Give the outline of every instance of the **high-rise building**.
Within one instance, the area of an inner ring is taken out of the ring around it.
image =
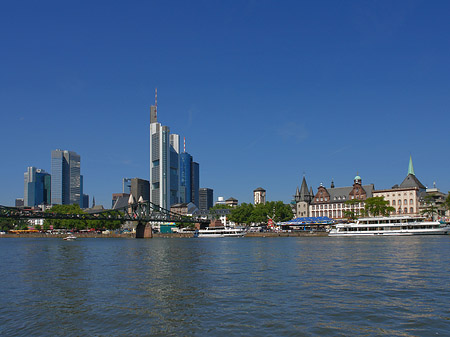
[[[51,186],[50,174],[46,173],[44,170],[33,167],[28,167],[26,172],[24,174],[24,206],[35,206],[43,204],[47,204],[50,202]]]
[[[83,192],[82,179],[80,173],[80,156],[75,152],[63,150],[53,150],[51,157],[51,168],[52,172],[51,181],[51,204],[79,204],[81,208],[83,205],[82,190]]]
[[[199,209],[202,210],[209,210],[212,206],[213,208],[213,189],[205,188],[200,188],[199,191]]]
[[[183,153],[180,154],[180,203],[187,203],[191,202],[198,206],[199,204],[199,164],[195,162],[190,154],[186,152],[186,143],[184,139]]]
[[[157,120],[157,93],[155,90],[155,105],[150,107],[150,201],[166,209],[170,209],[171,205],[179,202],[179,187],[180,183],[179,172],[179,154],[180,150],[179,139],[179,135],[175,134],[170,134],[170,127],[161,125]]]
[[[191,171],[191,200],[195,205],[199,205],[199,184],[200,186],[199,177],[199,164],[196,162],[192,162]]]
[[[142,179],[138,178],[134,178],[132,179],[131,180],[131,194],[136,202],[140,201],[141,196],[144,201],[149,201],[150,197],[150,192],[149,181],[147,180]]]
[[[89,195],[83,194],[83,200],[81,208],[89,208]]]
[[[180,203],[188,203],[192,201],[191,194],[191,175],[192,157],[188,152],[184,152],[180,154]]]
[[[15,201],[15,207],[23,207],[24,205],[24,199],[22,198],[16,198]]]
[[[130,194],[131,192],[131,178],[123,178],[123,186],[122,193],[125,193]]]

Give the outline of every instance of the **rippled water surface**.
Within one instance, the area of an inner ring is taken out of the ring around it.
[[[383,336],[448,336],[450,332],[450,236],[417,236],[412,237],[334,238],[323,237],[301,238],[149,239],[80,239],[71,243],[60,239],[0,239],[1,272],[0,303],[0,336],[241,336],[346,336],[350,335]]]

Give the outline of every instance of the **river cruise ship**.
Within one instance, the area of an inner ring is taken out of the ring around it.
[[[220,237],[242,237],[246,234],[246,230],[242,228],[221,227],[218,227],[214,228],[210,228],[197,230],[194,235],[194,237],[202,238],[211,237],[209,238]]]
[[[450,231],[450,226],[447,224],[442,224],[437,221],[426,221],[424,217],[400,216],[392,216],[390,217],[380,217],[360,218],[354,223],[339,223],[333,226],[329,232],[329,236],[357,236],[380,235],[419,235],[442,234],[448,234]]]

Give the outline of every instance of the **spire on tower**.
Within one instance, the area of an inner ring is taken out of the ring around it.
[[[410,174],[415,175],[412,161],[412,157],[410,154],[410,158],[408,170],[408,175]]]
[[[184,136],[183,139],[183,153],[186,153],[186,141]]]

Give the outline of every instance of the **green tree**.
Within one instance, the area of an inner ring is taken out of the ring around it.
[[[86,229],[88,225],[87,221],[79,219],[45,219],[44,226],[50,228],[51,225],[55,229]],[[46,211],[46,213],[63,214],[86,214],[79,206],[77,203],[72,205],[55,205],[50,209]]]
[[[229,205],[223,204],[217,204],[215,205],[209,209],[209,217],[214,220],[215,218],[216,220],[218,216],[217,214],[217,210],[226,209],[231,209],[235,208]]]
[[[254,205],[249,203],[242,203],[231,210],[231,212],[229,216],[229,220],[238,224],[245,224],[249,225],[251,223],[250,219],[252,215],[254,209]]]
[[[450,210],[450,191],[449,191],[444,203],[445,208],[448,210]]]
[[[439,210],[437,206],[435,201],[436,199],[436,195],[434,194],[429,194],[424,197],[424,206],[420,213],[430,218],[434,218],[434,215],[438,215]]]
[[[286,221],[292,219],[293,215],[291,208],[289,204],[285,204],[281,201],[271,201],[264,204],[259,204],[255,206],[253,204],[243,203],[235,208],[233,208],[229,217],[229,220],[239,224],[245,224],[250,225],[251,223],[262,224],[267,224],[268,219],[272,219],[276,223],[282,221]]]
[[[389,201],[384,200],[384,197],[370,197],[372,198],[367,198],[365,201],[365,212],[367,215],[374,216],[388,216],[390,213],[395,211],[394,207],[389,206]]]
[[[14,229],[14,223],[12,219],[6,218],[0,218],[0,230],[3,231],[8,231],[12,229]]]
[[[72,219],[46,219],[43,225],[50,229],[50,224],[56,229],[62,228],[65,229],[75,229],[80,230],[92,228],[97,228],[113,230],[119,229],[122,225],[122,220],[110,220],[104,219],[94,220]],[[87,214],[79,206],[77,203],[72,205],[56,205],[46,212],[50,213],[61,214]]]
[[[23,230],[27,230],[29,228],[29,224],[27,220],[23,219],[16,219],[14,222],[14,226],[16,229]]]
[[[358,204],[362,202],[362,200],[358,199],[351,199],[346,201],[343,203],[350,206],[350,210],[347,210],[349,209],[343,211],[343,216],[348,219],[350,220],[354,220],[358,218],[359,214],[358,213],[355,209]]]

